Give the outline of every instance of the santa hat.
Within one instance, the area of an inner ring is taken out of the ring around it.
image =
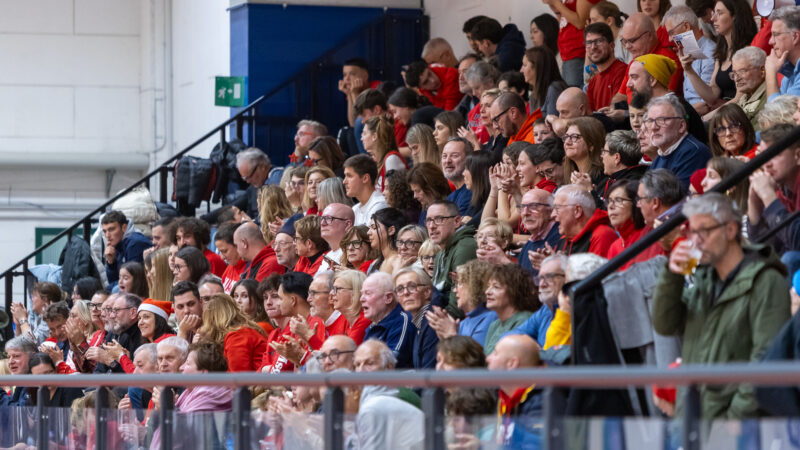
[[[166,320],[168,319],[170,314],[173,312],[172,303],[168,301],[163,301],[146,298],[138,308],[138,312],[147,311],[162,317]]]

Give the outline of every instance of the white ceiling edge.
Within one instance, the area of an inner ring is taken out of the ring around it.
[[[229,0],[229,8],[233,8],[247,4],[270,4],[308,6],[328,6],[351,7],[393,8],[401,8],[420,9],[422,1],[418,0],[284,0],[280,1],[272,0]]]

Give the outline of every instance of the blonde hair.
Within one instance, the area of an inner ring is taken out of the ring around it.
[[[264,335],[263,329],[255,322],[244,314],[232,298],[228,294],[219,293],[213,295],[203,308],[203,324],[199,332],[203,336],[207,339],[223,345],[225,336],[230,332],[238,331],[243,328],[250,328]]]
[[[426,239],[420,247],[418,254],[419,257],[424,256],[428,256],[435,255],[441,251],[442,247],[437,244],[430,239]]]
[[[269,229],[269,223],[273,222],[278,218],[285,219],[292,216],[294,212],[284,190],[280,187],[275,185],[266,185],[259,189],[258,204],[258,208],[261,225],[260,229],[266,243],[272,242],[274,237],[272,233]]]
[[[507,222],[493,217],[489,217],[480,222],[478,230],[479,231],[485,227],[494,226],[496,231],[498,241],[497,243],[503,251],[507,250],[513,239],[513,230]]]
[[[347,269],[349,270],[340,271],[335,273],[332,283],[340,279],[345,281],[352,290],[351,302],[341,313],[348,317],[353,317],[358,315],[361,311],[361,304],[360,300],[362,287],[363,283],[366,278],[366,274],[358,270]]]
[[[146,267],[147,273],[147,279],[150,297],[156,300],[169,301],[171,296],[171,291],[173,283],[173,273],[169,266],[169,248],[162,248],[149,254],[145,261],[145,266],[149,266],[153,268],[155,273],[152,279],[149,274],[150,272],[149,267]]]
[[[433,135],[433,130],[428,124],[418,123],[409,128],[406,137],[406,141],[408,145],[415,144],[420,145],[419,157],[413,161],[415,165],[426,162],[433,164],[438,168],[441,168],[441,153]]]
[[[317,166],[313,167],[306,172],[305,179],[306,191],[305,189],[303,200],[303,208],[306,210],[316,205],[315,201],[310,199],[308,192],[308,187],[309,179],[311,175],[317,173],[321,173],[324,177],[324,179],[332,178],[336,176],[334,172],[330,168],[323,166]]]
[[[91,302],[88,300],[77,300],[71,309],[75,309],[76,314],[81,321],[84,322],[85,338],[91,336],[97,329],[96,325],[92,319],[90,306]]]

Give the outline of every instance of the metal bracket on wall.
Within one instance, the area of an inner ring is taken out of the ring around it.
[[[106,197],[109,197],[114,176],[116,173],[116,169],[107,169],[105,172],[106,176],[105,191]]]

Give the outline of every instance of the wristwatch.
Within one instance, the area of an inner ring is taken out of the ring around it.
[[[21,319],[18,324],[20,325],[18,326],[21,326],[28,323],[28,320],[26,319]]]

